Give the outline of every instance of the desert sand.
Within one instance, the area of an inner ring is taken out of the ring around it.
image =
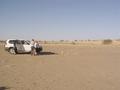
[[[120,46],[106,45],[93,46],[85,45],[87,46],[81,45],[83,46],[77,45],[70,45],[46,44],[48,45],[43,45],[44,49],[44,51],[38,56],[32,56],[28,54],[24,54],[12,55],[5,51],[3,45],[0,45],[0,90],[120,90]]]

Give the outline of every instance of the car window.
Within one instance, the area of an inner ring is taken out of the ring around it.
[[[30,45],[30,43],[26,41],[25,40],[25,45]]]
[[[25,45],[30,45],[27,41],[23,40],[21,40],[21,43]]]
[[[9,42],[10,44],[14,44],[16,40],[10,40]]]
[[[9,43],[12,44],[16,43],[19,44],[30,45],[30,43],[24,40],[10,40]]]
[[[20,42],[23,44],[25,44],[25,41],[23,40]]]
[[[21,44],[21,41],[20,40],[16,40],[16,44]]]

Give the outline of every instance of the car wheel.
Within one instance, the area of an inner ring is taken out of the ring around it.
[[[16,52],[14,48],[10,48],[9,50],[10,54],[14,54],[15,56]]]

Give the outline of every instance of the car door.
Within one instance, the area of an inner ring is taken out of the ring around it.
[[[21,41],[20,40],[16,40],[16,48],[18,53],[22,53],[25,52],[25,49]]]
[[[29,43],[26,41],[24,41],[23,47],[24,45],[25,52],[31,52],[31,47],[30,43]]]

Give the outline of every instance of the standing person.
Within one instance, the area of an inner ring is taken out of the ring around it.
[[[38,41],[36,41],[35,44],[36,51],[36,55],[39,55],[39,51],[40,53],[39,49],[40,47]]]
[[[18,53],[17,52],[17,41],[16,41],[12,44],[14,44],[14,52],[15,50],[14,54]]]
[[[35,45],[34,47],[35,43],[35,41],[36,40],[32,39],[31,44],[31,55],[34,55],[35,57]]]

